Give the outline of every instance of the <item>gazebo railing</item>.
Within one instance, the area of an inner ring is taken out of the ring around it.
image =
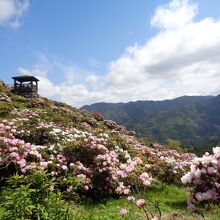
[[[17,84],[15,85],[9,85],[12,89],[17,90],[23,92],[34,92],[32,91],[37,92],[37,90],[38,90],[36,85],[27,84],[23,84],[21,85]]]

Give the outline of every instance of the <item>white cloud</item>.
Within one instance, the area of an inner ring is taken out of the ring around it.
[[[29,0],[0,0],[0,25],[3,26],[8,26],[13,28],[17,28],[21,25],[20,20],[21,16],[28,10],[29,6]]]
[[[149,99],[158,100],[173,98],[183,95],[200,95],[217,94],[220,87],[220,20],[215,20],[212,18],[205,18],[199,21],[193,21],[198,11],[197,5],[187,0],[173,0],[168,4],[157,8],[155,14],[151,20],[151,24],[158,29],[157,33],[143,45],[136,44],[127,48],[124,53],[118,59],[111,62],[108,67],[108,71],[106,75],[98,76],[93,73],[61,63],[62,69],[61,74],[66,76],[65,80],[59,84],[54,84],[44,76],[41,80],[42,86],[40,91],[42,95],[52,97],[76,106],[102,101],[111,102],[143,100]]]
[[[180,28],[186,24],[191,23],[193,18],[197,11],[197,5],[195,4],[191,4],[190,5],[189,0],[174,0],[165,6],[162,6],[158,7],[153,18],[152,17],[151,24],[154,26],[165,29]]]
[[[98,82],[99,78],[98,76],[94,75],[90,75],[86,77],[86,82],[90,84],[96,84]]]
[[[86,103],[91,103],[94,101],[94,97],[98,97],[100,99],[104,99],[104,94],[100,94],[89,90],[90,87],[98,82],[99,77],[88,71],[86,71],[75,66],[66,64],[61,62],[56,59],[47,59],[46,66],[44,61],[39,64],[35,65],[28,69],[20,66],[17,70],[21,75],[32,75],[36,77],[40,80],[39,85],[39,92],[42,96],[65,102],[73,105],[80,106]],[[49,72],[53,75],[53,78],[63,76],[64,80],[57,84],[55,84],[50,80],[48,76]],[[53,73],[53,71],[60,72],[58,73]]]
[[[94,96],[96,97],[100,96],[89,91],[88,90],[85,85],[81,84],[70,84],[66,81],[56,85],[51,82],[50,80],[45,77],[34,75],[40,80],[39,85],[39,92],[42,96],[47,97],[64,102],[70,104],[74,105],[79,107],[80,106],[86,103],[90,103],[94,100]],[[99,97],[102,98],[104,97]]]
[[[22,75],[31,75],[32,74],[29,70],[22,67],[20,67],[16,70]]]
[[[118,59],[110,64],[110,70],[107,76],[108,87],[120,93],[120,100],[125,101],[143,99],[152,99],[157,100],[177,97],[183,95],[205,95],[219,91],[220,81],[220,21],[209,18],[205,18],[201,21],[195,22],[193,20],[197,12],[197,6],[186,0],[175,0],[166,5],[158,8],[150,23],[160,29],[154,37],[147,41],[145,45],[136,45],[129,47],[125,53]],[[208,82],[210,86],[206,86]]]
[[[48,72],[47,69],[46,70],[43,66],[37,65],[35,65],[33,69],[32,71],[31,69],[31,71],[25,68],[21,67],[20,67],[16,70],[22,75],[36,75],[46,77]]]

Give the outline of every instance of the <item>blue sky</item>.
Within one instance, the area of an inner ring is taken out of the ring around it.
[[[163,3],[167,1],[158,1],[138,0],[138,5],[136,0],[129,1],[125,0],[106,0],[108,1],[96,0],[92,1],[88,0],[59,1],[50,0],[44,1],[30,1],[30,6],[28,11],[23,17],[21,26],[15,30],[11,28],[3,27],[0,30],[0,40],[1,44],[0,57],[2,59],[0,70],[2,74],[6,74],[3,79],[7,81],[11,74],[16,74],[18,66],[24,66],[28,67],[36,63],[38,53],[44,53],[49,56],[57,56],[68,62],[87,69],[93,69],[90,63],[91,60],[96,60],[101,64],[94,70],[101,74],[106,70],[106,64],[121,55],[126,47],[137,42],[142,43],[146,41],[146,37],[151,36],[154,31],[149,25],[150,18],[157,4]]]
[[[164,0],[92,0],[55,1],[51,0],[0,0],[0,78],[9,83],[11,82],[10,76],[22,74],[32,74],[38,76],[42,81],[40,92],[43,96],[64,101],[77,106],[102,101],[114,102],[147,99],[160,99],[173,98],[180,95],[199,95],[218,94],[219,84],[214,84],[212,89],[204,88],[204,81],[212,83],[216,81],[216,74],[219,54],[213,52],[213,47],[218,48],[219,42],[217,38],[220,31],[218,21],[220,14],[220,0],[193,0],[195,1],[179,0],[168,1]],[[172,37],[168,38],[173,34],[174,40],[179,39],[171,54],[167,45],[173,41]],[[198,76],[201,80],[201,86],[195,89],[191,84]],[[192,43],[197,44],[197,38],[200,43],[189,51],[188,44]],[[155,52],[158,48],[151,43],[157,40],[161,51]],[[213,70],[207,74],[203,72],[210,68],[210,64]],[[204,57],[199,59],[186,60],[190,57]],[[175,67],[178,62],[186,63],[180,67]],[[175,54],[184,53],[176,60]],[[200,32],[200,29],[207,29],[211,32]],[[197,34],[205,33],[201,40]],[[154,54],[149,58],[150,47]],[[205,22],[208,17],[212,18],[211,21]],[[214,42],[213,46],[209,44],[210,40]],[[212,60],[207,56],[210,52]],[[170,16],[172,21],[167,22]],[[188,86],[189,90],[183,89]],[[203,51],[205,45],[207,50]],[[170,71],[172,66],[174,71]],[[176,13],[179,9],[180,14]],[[64,93],[65,86],[67,89]]]

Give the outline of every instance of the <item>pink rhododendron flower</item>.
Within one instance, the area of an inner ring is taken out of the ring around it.
[[[127,210],[124,208],[123,207],[120,211],[120,215],[123,216],[127,215]]]
[[[127,199],[129,202],[135,202],[135,198],[132,196],[128,196]]]
[[[145,173],[142,173],[139,177],[143,184],[147,186],[151,184],[152,178],[149,177],[148,173],[144,172]]]
[[[156,143],[155,144],[154,142],[153,147],[157,148],[161,146],[160,144]]]
[[[136,205],[140,207],[143,207],[145,204],[145,200],[143,199],[139,199],[136,201]]]

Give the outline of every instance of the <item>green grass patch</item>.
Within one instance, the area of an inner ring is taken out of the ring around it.
[[[173,185],[166,185],[163,189],[161,183],[155,183],[144,193],[134,195],[137,198],[143,198],[147,201],[157,200],[160,206],[162,213],[162,219],[165,220],[171,219],[174,220],[191,220],[202,219],[202,217],[198,215],[193,215],[187,211],[187,203],[186,205],[187,197],[187,193],[186,188],[181,187]],[[141,210],[135,205],[128,202],[126,198],[120,197],[122,198],[111,198],[99,202],[89,201],[77,207],[78,210],[81,214],[82,219],[89,220],[117,220],[121,219],[132,220],[142,220],[146,219]],[[211,206],[209,210],[204,210],[203,215],[204,213],[205,219],[212,220],[220,220],[220,208],[216,206]],[[128,214],[126,217],[122,218],[119,213],[121,208],[125,208],[128,210]]]

